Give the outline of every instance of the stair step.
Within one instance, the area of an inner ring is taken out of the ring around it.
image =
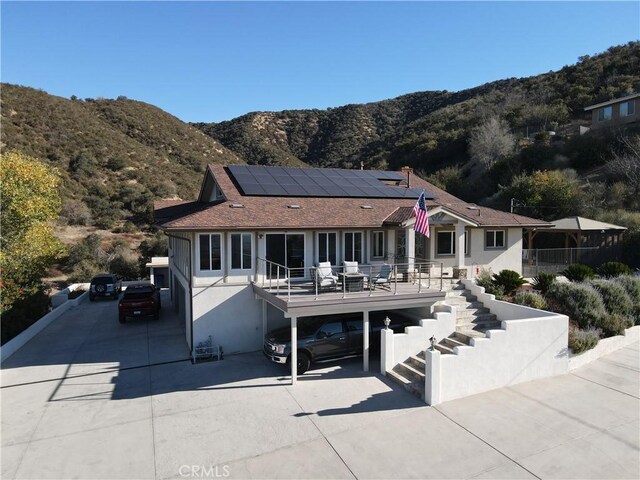
[[[409,357],[408,361],[413,367],[422,372],[425,372],[426,365],[424,357],[424,351],[420,353],[422,353],[422,358],[418,355]]]
[[[468,346],[468,343],[465,343],[458,339],[450,337],[443,339],[443,341],[444,345],[452,349],[456,347],[463,346]]]
[[[498,321],[496,315],[492,313],[481,313],[479,314],[463,315],[459,317],[462,320],[469,320],[468,322],[466,321],[463,323],[483,323],[494,322]]]
[[[477,301],[477,296],[473,295],[466,291],[453,291],[445,293],[445,302],[449,302],[453,303],[460,302],[472,302]]]
[[[491,313],[489,309],[485,307],[476,308],[470,307],[472,308],[460,309],[456,309],[456,314],[457,318],[466,318],[473,317],[477,316],[490,315]]]
[[[485,338],[486,336],[483,332],[472,330],[468,330],[459,330],[454,333],[454,338],[458,339],[458,340],[467,344],[470,344],[470,340],[474,338]]]
[[[453,349],[440,343],[435,345],[435,348],[443,354],[454,354]]]
[[[386,374],[387,378],[402,386],[403,388],[419,398],[424,399],[424,383],[414,382],[406,378],[401,374],[394,371],[387,371]]]
[[[424,370],[421,371],[416,368],[405,361],[404,363],[400,363],[396,365],[392,370],[400,374],[404,377],[410,380],[424,383],[425,375]]]

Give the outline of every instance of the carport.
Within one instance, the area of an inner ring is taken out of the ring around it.
[[[363,313],[363,371],[369,372],[369,354],[370,312],[403,309],[418,307],[427,307],[444,298],[445,292],[433,290],[426,290],[420,293],[391,293],[374,297],[360,296],[343,298],[339,297],[322,297],[316,298],[312,296],[290,297],[283,297],[273,293],[253,283],[253,288],[257,299],[262,301],[262,314],[263,338],[268,333],[267,304],[271,305],[282,312],[285,318],[290,319],[291,337],[291,384],[295,385],[297,381],[297,348],[292,347],[297,344],[298,317],[355,313]]]

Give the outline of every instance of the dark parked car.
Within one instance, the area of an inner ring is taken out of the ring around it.
[[[297,323],[298,335],[298,347],[297,370],[300,375],[308,370],[312,362],[362,354],[363,350],[363,319],[361,313],[350,314],[330,315],[299,318]],[[265,336],[263,353],[275,363],[288,364],[290,360],[291,346],[291,330],[289,326],[273,330]],[[375,350],[380,344],[380,332],[384,327],[384,318],[388,316],[391,321],[389,328],[393,329],[396,333],[403,332],[406,326],[416,325],[417,321],[389,312],[377,312],[370,315],[370,347]]]
[[[159,288],[149,282],[141,282],[128,285],[118,305],[119,313],[119,322],[125,324],[127,317],[131,317],[152,316],[156,321],[159,317],[161,306],[160,293]]]
[[[94,301],[96,297],[108,297],[113,299],[117,299],[121,291],[121,282],[114,274],[100,274],[95,276],[91,279],[89,295],[90,301]]]

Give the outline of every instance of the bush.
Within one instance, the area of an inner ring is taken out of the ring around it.
[[[633,315],[637,324],[640,324],[640,277],[638,277],[627,275],[623,275],[615,278],[613,281],[623,287],[631,299],[633,307]]]
[[[110,262],[110,272],[115,274],[123,280],[138,280],[140,277],[140,272],[138,263],[135,259],[129,258],[119,254]]]
[[[534,289],[540,291],[544,296],[551,286],[556,280],[556,276],[552,273],[544,272],[540,272],[537,276],[533,277],[533,280],[531,284]]]
[[[598,269],[598,275],[605,277],[615,277],[621,275],[629,275],[632,273],[632,269],[627,265],[623,263],[617,262],[606,262],[601,265]]]
[[[628,316],[632,314],[633,310],[633,304],[629,295],[623,287],[619,284],[608,280],[601,279],[599,280],[593,280],[589,283],[601,294],[606,309],[609,314],[619,314],[623,316]]]
[[[560,274],[564,276],[569,280],[573,282],[581,282],[587,279],[593,278],[595,276],[592,268],[586,265],[580,264],[574,264],[569,266],[564,270]]]
[[[476,278],[476,284],[481,287],[485,288],[485,293],[494,295],[496,299],[500,299],[504,296],[505,292],[504,287],[496,284],[492,279],[492,274],[490,270],[482,269],[479,274]]]
[[[505,269],[496,274],[493,275],[493,283],[498,286],[502,286],[506,294],[510,295],[521,286],[525,283],[524,279],[521,275],[516,272],[512,270]]]
[[[573,320],[577,323],[580,328],[588,328],[597,325],[600,320],[607,315],[601,295],[595,289],[589,285],[581,283],[561,283],[557,282],[552,285],[547,293],[547,300],[552,306],[552,310],[568,315]]]
[[[32,294],[13,303],[11,307],[3,313],[0,319],[0,343],[4,344],[19,334],[49,312],[50,300],[47,287],[41,283]]]
[[[513,299],[514,303],[534,308],[543,310],[547,308],[547,304],[543,296],[537,293],[533,292],[522,291],[516,293]]]
[[[633,321],[631,317],[618,314],[613,314],[602,317],[596,326],[602,330],[604,336],[607,337],[617,335],[623,335],[625,330],[633,325]]]
[[[601,332],[598,329],[590,328],[585,330],[575,329],[569,329],[568,345],[572,352],[576,354],[589,350],[595,347],[599,340]]]

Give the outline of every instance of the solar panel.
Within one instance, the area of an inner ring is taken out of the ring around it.
[[[244,195],[266,196],[333,197],[388,198],[417,198],[422,193],[422,189],[401,187],[387,184],[383,181],[397,181],[404,180],[404,175],[396,172],[390,172],[370,170],[354,170],[331,168],[324,169],[319,168],[270,167],[254,165],[232,165],[227,167],[232,178]],[[425,192],[426,197],[432,200],[433,196]]]

